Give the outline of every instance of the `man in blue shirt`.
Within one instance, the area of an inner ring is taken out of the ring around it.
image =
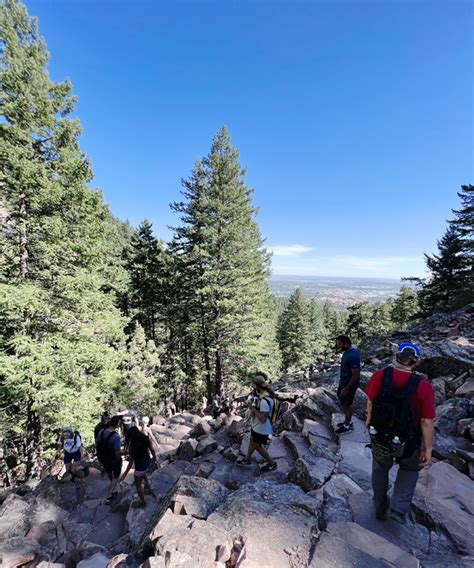
[[[339,424],[336,433],[341,434],[349,432],[353,429],[352,418],[353,409],[352,407],[354,399],[360,380],[360,357],[357,349],[353,347],[350,338],[346,335],[339,335],[336,339],[336,345],[339,351],[343,352],[341,363],[340,374],[340,378],[337,395],[345,414],[345,421]]]

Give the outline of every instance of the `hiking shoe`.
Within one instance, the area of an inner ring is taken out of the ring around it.
[[[135,508],[145,508],[146,506],[146,502],[140,501],[136,501],[132,502],[132,507]]]
[[[271,463],[268,463],[261,468],[261,472],[269,472],[275,470],[277,467],[277,463],[275,462]]]
[[[110,497],[106,499],[105,503],[106,505],[110,505],[113,500],[117,497],[118,493],[119,492],[113,492]]]
[[[345,422],[345,421],[337,423],[336,424],[336,425],[338,428],[346,425]],[[353,422],[352,421],[349,425],[352,429],[353,427]]]
[[[385,521],[387,518],[389,506],[389,501],[387,498],[387,500],[377,507],[376,507],[375,511],[376,519],[381,521]]]
[[[389,514],[389,518],[392,520],[393,520],[402,524],[405,522],[405,518],[406,518],[405,514],[403,514],[399,512],[392,509],[391,509]]]
[[[244,459],[239,459],[241,460],[237,460],[235,464],[238,467],[250,467],[252,463]]]
[[[352,423],[351,424],[347,426],[344,424],[335,430],[335,433],[338,434],[342,434],[347,433],[353,430],[354,427]]]

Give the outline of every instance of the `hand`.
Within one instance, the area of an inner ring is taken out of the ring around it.
[[[432,450],[422,449],[420,453],[420,456],[419,467],[423,467],[428,466],[431,462],[431,458]]]
[[[345,397],[347,396],[349,392],[349,388],[347,387],[343,388],[340,392],[340,397]]]

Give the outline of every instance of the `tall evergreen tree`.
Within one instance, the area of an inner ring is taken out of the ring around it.
[[[335,338],[340,334],[345,332],[347,315],[345,311],[335,309],[334,305],[331,301],[327,300],[323,303],[323,314],[325,327],[327,331],[328,340],[325,355],[330,358],[336,354],[336,343]]]
[[[462,306],[462,299],[471,284],[472,270],[469,257],[465,253],[465,245],[458,229],[454,225],[450,225],[443,236],[438,242],[438,253],[431,256],[425,255],[427,267],[431,273],[427,282],[423,284],[419,294],[421,307],[424,314],[428,315],[434,312],[445,312]]]
[[[164,313],[166,303],[167,273],[168,267],[167,254],[163,246],[153,234],[151,224],[146,218],[133,234],[126,266],[129,274],[129,289],[128,306],[131,313],[144,329],[147,336],[155,341],[163,340],[163,332],[160,328],[165,318]]]
[[[0,124],[0,200],[8,215],[2,221],[0,267],[0,393],[5,405],[1,411],[2,430],[8,436],[22,435],[20,451],[26,454],[26,476],[36,475],[40,468],[43,437],[47,438],[55,427],[66,424],[88,427],[119,384],[123,321],[115,305],[115,296],[106,280],[114,250],[106,237],[114,233],[113,220],[98,191],[90,191],[87,186],[92,174],[88,161],[79,149],[80,124],[68,116],[75,109],[70,84],[50,82],[46,68],[48,53],[35,23],[19,0],[7,0],[0,5],[0,108],[3,120]]]
[[[329,331],[325,325],[325,321],[323,307],[316,299],[312,299],[309,305],[309,322],[311,341],[312,360],[315,361],[319,359],[324,359],[329,347],[330,340],[329,335]]]
[[[307,303],[299,287],[292,295],[285,310],[280,317],[278,327],[277,336],[282,356],[282,367],[285,372],[291,369],[302,369],[312,362],[312,351],[310,321]]]
[[[182,225],[174,229],[174,238],[170,248],[176,259],[182,292],[186,297],[188,323],[196,328],[200,357],[209,397],[213,391],[221,392],[224,381],[236,380],[250,367],[260,366],[269,371],[274,371],[274,363],[265,355],[273,341],[268,329],[267,320],[271,304],[267,281],[269,270],[269,257],[265,249],[255,218],[257,211],[252,204],[252,190],[245,185],[245,172],[240,166],[237,151],[231,144],[227,130],[223,127],[214,138],[210,153],[196,165],[188,180],[183,181],[184,201],[173,204],[173,209],[181,215]]]
[[[417,292],[408,286],[403,286],[397,296],[393,301],[392,314],[392,318],[393,326],[399,330],[404,330],[417,314],[419,309]]]

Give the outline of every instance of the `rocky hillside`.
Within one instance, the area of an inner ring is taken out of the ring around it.
[[[234,464],[239,454],[245,452],[249,436],[241,415],[222,416],[216,420],[184,412],[169,419],[155,417],[153,427],[160,456],[158,465],[151,477],[154,495],[150,495],[145,509],[134,508],[133,475],[122,483],[119,494],[109,507],[102,504],[108,483],[95,466],[87,478],[61,482],[51,475],[3,495],[0,517],[0,547],[3,567],[19,566],[100,568],[125,567],[237,568],[414,567],[466,567],[474,565],[474,481],[472,444],[474,433],[474,308],[445,317],[438,317],[402,336],[419,342],[425,357],[422,369],[433,382],[437,395],[435,463],[421,473],[413,505],[406,523],[376,521],[372,511],[370,483],[371,458],[363,423],[366,401],[362,391],[357,392],[355,430],[339,439],[334,433],[334,423],[341,419],[335,394],[338,366],[319,367],[310,378],[284,377],[276,388],[288,398],[280,431],[273,439],[269,450],[279,467],[271,473],[261,473],[257,460],[251,468],[239,468]],[[364,357],[363,384],[375,368],[390,363],[397,335],[369,347]]]

